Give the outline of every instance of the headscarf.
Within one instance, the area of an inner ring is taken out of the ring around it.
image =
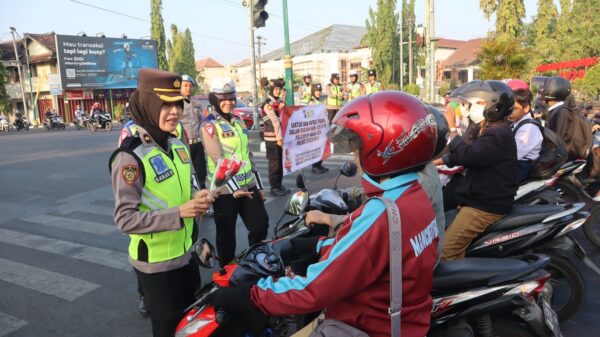
[[[165,150],[167,150],[168,139],[171,134],[160,129],[159,125],[160,113],[162,106],[165,103],[155,94],[142,92],[135,90],[132,94],[129,100],[129,104],[131,116],[134,122],[146,130],[155,142]],[[182,104],[183,100],[177,103]]]

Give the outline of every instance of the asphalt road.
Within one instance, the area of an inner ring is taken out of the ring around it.
[[[149,320],[137,315],[137,293],[135,276],[127,262],[128,237],[118,232],[111,217],[114,204],[108,171],[108,157],[117,144],[118,131],[93,133],[86,130],[48,131],[38,129],[27,132],[0,134],[0,336],[147,336],[151,334]],[[585,336],[600,335],[600,291],[600,278],[582,266],[588,287],[586,303],[572,319],[561,326],[565,336]],[[332,186],[335,173],[332,171],[322,176],[307,175],[310,192]],[[285,206],[287,197],[276,198],[268,196],[267,207],[272,228]],[[600,265],[600,250],[592,247],[581,233],[574,233],[595,262]],[[210,217],[200,223],[200,234],[214,242],[214,224]],[[247,241],[242,223],[238,222],[238,250],[246,247]],[[332,169],[339,167],[348,157],[326,160],[325,165]],[[257,153],[255,158],[266,179],[266,161],[263,154]],[[284,184],[290,188],[294,187],[294,176],[285,177]],[[341,179],[342,186],[354,184],[358,179]],[[203,283],[209,280],[210,271],[202,270]]]

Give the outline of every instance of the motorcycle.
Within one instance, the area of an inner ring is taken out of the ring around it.
[[[0,118],[0,132],[7,132],[7,134],[10,130],[10,125],[6,119],[4,118]]]
[[[112,118],[109,112],[101,112],[100,113],[96,113],[95,118],[91,118],[90,125],[90,129],[91,131],[95,131],[99,128],[103,128],[107,131],[111,131],[113,126],[112,123]]]
[[[56,129],[58,130],[62,129],[63,130],[65,129],[65,125],[64,121],[62,117],[58,115],[54,115],[47,119],[46,118],[45,125],[46,129],[49,131]]]
[[[14,121],[13,126],[15,130],[19,131],[23,129],[29,132],[30,124],[26,118],[24,117],[20,117],[22,118],[18,118]]]

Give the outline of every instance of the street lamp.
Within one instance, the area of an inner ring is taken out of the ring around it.
[[[96,38],[97,37],[105,38],[106,37],[104,33],[102,32],[100,32],[96,34]]]
[[[78,36],[87,37],[87,34],[83,31],[79,31],[81,32],[77,33]]]

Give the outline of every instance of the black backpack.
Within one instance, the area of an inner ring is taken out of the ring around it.
[[[514,136],[520,127],[526,124],[535,124],[540,130],[543,136],[542,147],[538,159],[532,162],[532,165],[529,174],[529,178],[536,179],[548,178],[554,174],[567,160],[567,152],[566,147],[563,141],[556,133],[549,129],[544,127],[537,121],[533,119],[526,119],[519,124],[513,131]]]

